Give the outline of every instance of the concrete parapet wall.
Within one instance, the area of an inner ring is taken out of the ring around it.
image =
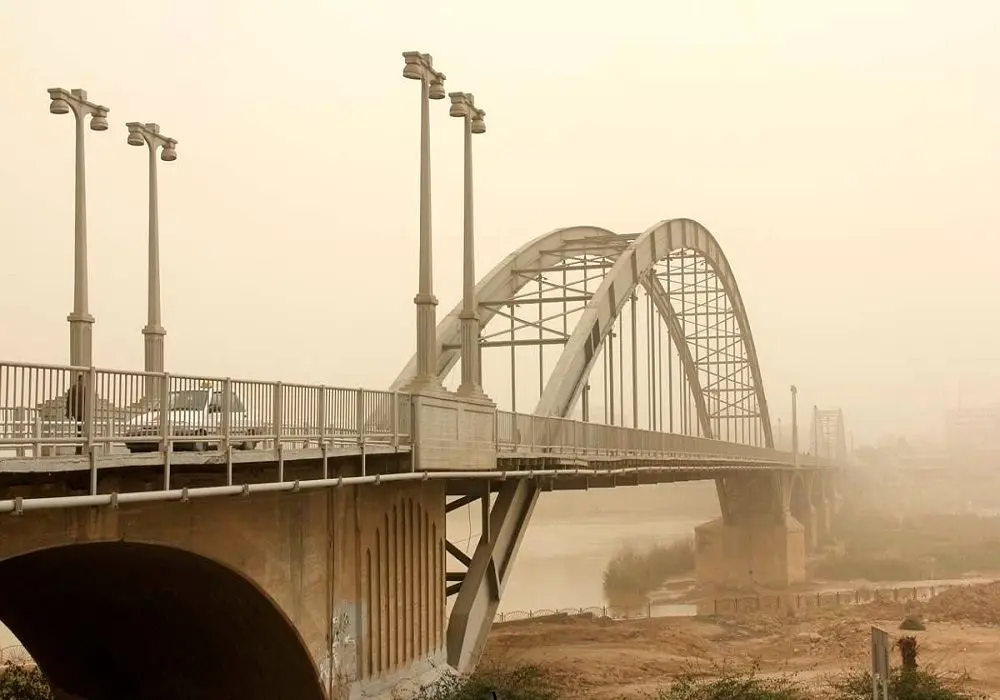
[[[414,396],[413,401],[416,428],[413,447],[414,469],[422,471],[465,470],[490,470],[496,468],[496,406],[487,400],[463,397],[447,393],[443,394]]]

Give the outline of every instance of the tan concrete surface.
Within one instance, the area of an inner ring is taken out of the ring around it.
[[[172,674],[175,692],[187,655],[171,648],[172,661],[160,663],[164,647],[194,645],[240,647],[227,661],[255,666],[257,689],[244,696],[272,700],[268,668],[273,656],[295,646],[307,653],[314,679],[330,697],[388,685],[407,676],[414,661],[425,660],[424,666],[441,658],[444,639],[444,488],[441,482],[418,482],[287,494],[124,506],[120,508],[37,511],[0,519],[0,614],[60,687],[73,693],[95,688],[101,678],[81,676],[83,665],[63,664],[67,654],[104,645],[108,654],[133,655],[148,673]],[[266,621],[284,618],[299,640],[274,651],[260,635],[279,636],[285,632]],[[212,684],[201,678],[201,687],[180,688],[186,697],[201,698]],[[231,575],[201,574],[205,560]],[[150,552],[170,551],[180,556],[150,556],[141,545],[156,545]],[[131,691],[134,697],[161,697],[144,689]],[[240,668],[215,668],[215,674],[235,674]],[[269,615],[263,608],[277,609],[282,616]],[[85,635],[72,626],[84,622]],[[101,548],[79,546],[104,542]],[[148,647],[145,657],[136,649]]]

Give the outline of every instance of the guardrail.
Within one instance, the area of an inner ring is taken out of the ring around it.
[[[780,593],[703,599],[689,603],[651,601],[640,605],[628,606],[595,606],[575,608],[518,610],[498,613],[493,622],[499,624],[527,620],[543,620],[556,617],[586,615],[613,620],[631,620],[661,617],[712,616],[734,615],[755,612],[777,612],[833,608],[883,602],[926,601],[952,588],[961,588],[982,584],[970,582],[929,586],[908,586],[850,589],[809,593]]]
[[[106,454],[122,451],[164,451],[178,449],[242,449],[319,446],[407,445],[410,441],[412,408],[409,394],[395,392],[119,370],[0,362],[0,449],[12,449],[17,456],[34,457],[95,451]]]
[[[768,448],[649,430],[607,425],[554,417],[497,411],[497,450],[502,453],[545,453],[620,457],[653,458],[671,455],[679,457],[694,456],[704,459],[736,459],[740,461],[780,462],[791,465],[793,459],[791,454]],[[800,455],[800,465],[813,466],[820,464],[816,458]]]
[[[79,367],[0,362],[0,456],[32,458],[78,453],[104,455],[129,451],[166,452],[179,449],[214,450],[323,446],[410,445],[413,432],[413,404],[408,393],[224,378]],[[553,417],[498,411],[496,415],[496,448],[501,455],[550,454],[658,459],[687,458],[738,463],[791,464],[791,454],[771,449],[702,438]],[[815,458],[801,457],[802,466],[820,466]]]

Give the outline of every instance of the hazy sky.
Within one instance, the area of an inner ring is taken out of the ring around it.
[[[613,3],[356,0],[112,2],[0,0],[0,81],[6,106],[0,140],[1,359],[58,363],[68,361],[68,314],[72,303],[73,131],[71,117],[48,115],[46,87],[82,87],[111,110],[109,132],[87,134],[90,264],[95,364],[141,369],[146,303],[146,158],[125,144],[125,121],[155,121],[178,142],[178,161],[160,166],[163,305],[168,370],[378,388],[393,380],[413,350],[417,236],[418,104],[416,84],[401,77],[401,50],[432,52],[450,90],[471,90],[488,113],[489,133],[476,141],[478,264],[483,273],[518,244],[556,227],[587,223],[633,233],[671,216],[697,218],[721,240],[742,287],[775,416],[786,410],[788,383],[798,383],[804,405],[841,406],[859,439],[885,432],[936,430],[947,406],[1000,399],[1000,332],[997,328],[1000,121],[1000,2],[983,1],[621,0]],[[461,130],[442,102],[433,109],[435,281],[443,315],[459,298],[461,249]]]

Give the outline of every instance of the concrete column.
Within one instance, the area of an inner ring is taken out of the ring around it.
[[[829,540],[831,533],[831,507],[828,499],[825,493],[821,493],[819,497],[811,509],[814,514],[816,538],[819,543],[824,543]]]
[[[727,587],[757,587],[782,588],[805,580],[805,564],[807,540],[806,527],[788,512],[787,485],[766,475],[725,477],[717,485],[723,517],[696,527],[696,576],[698,583]],[[802,519],[811,520],[810,513],[806,512]]]
[[[784,523],[776,523],[772,517],[765,515],[737,525],[724,523],[720,518],[696,527],[696,576],[698,583],[734,588],[756,586],[775,588],[782,588],[805,580],[805,528],[793,518]]]

